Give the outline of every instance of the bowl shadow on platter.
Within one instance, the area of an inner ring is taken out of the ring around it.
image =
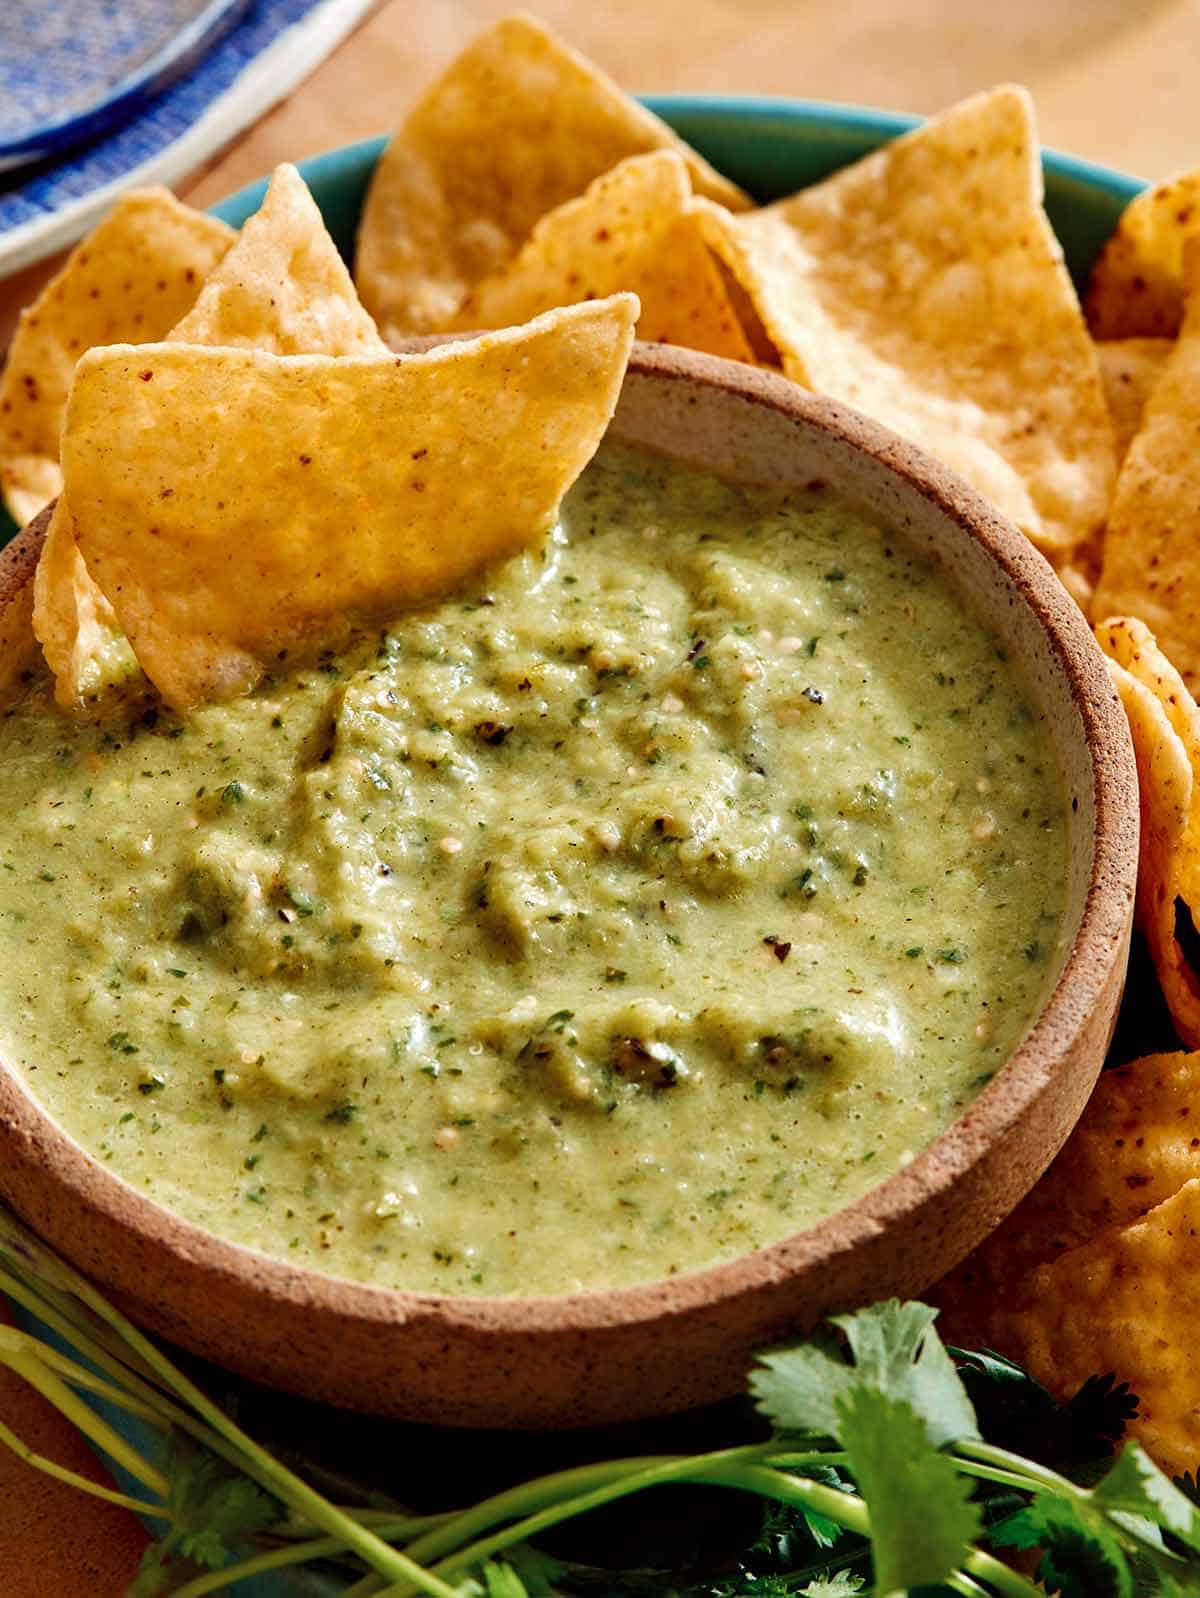
[[[612,427],[617,434],[742,480],[825,484],[875,515],[935,564],[1022,664],[1028,692],[1043,713],[1069,798],[1066,954],[1026,1039],[967,1111],[905,1168],[826,1221],[768,1247],[701,1271],[631,1288],[540,1298],[462,1298],[375,1288],[301,1269],[214,1237],[141,1196],[62,1133],[7,1070],[0,1068],[0,1192],[27,1222],[153,1331],[254,1381],[354,1409],[436,1424],[527,1429],[598,1425],[691,1409],[739,1391],[751,1352],[834,1311],[893,1294],[916,1296],[968,1252],[1025,1194],[1064,1141],[1091,1091],[1111,1036],[1127,961],[1136,872],[1138,820],[1136,775],[1125,719],[1088,626],[1039,554],[970,489],[920,452],[870,421],[771,374],[688,352],[638,345]],[[22,614],[47,516],[44,512],[0,558],[0,637],[18,659]]]

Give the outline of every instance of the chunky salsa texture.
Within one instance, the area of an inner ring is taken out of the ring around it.
[[[877,523],[824,491],[738,486],[643,450],[609,442],[568,497],[554,536],[438,605],[409,614],[335,658],[278,673],[245,698],[179,718],[143,701],[86,724],[59,714],[39,679],[0,722],[0,1010],[8,1057],[61,1124],[135,1188],[216,1233],[301,1264],[386,1286],[455,1293],[529,1294],[615,1287],[699,1268],[780,1239],[854,1200],[925,1147],[982,1088],[1022,1036],[1059,965],[1066,857],[1065,796],[1040,716],[1003,649],[933,568]]]

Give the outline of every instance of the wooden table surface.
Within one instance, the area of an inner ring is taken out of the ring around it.
[[[607,0],[603,6],[564,0],[528,0],[546,21],[633,91],[788,94],[928,113],[997,80],[1020,80],[1035,93],[1044,142],[1150,179],[1200,164],[1200,3],[1196,0],[873,0]],[[272,166],[392,127],[414,94],[480,27],[513,8],[501,0],[388,0],[290,97],[179,188],[195,204],[209,204]],[[137,1558],[143,1537],[136,1523],[34,1473],[0,1448],[0,1585],[7,1598],[119,1598]],[[30,1402],[20,1385],[0,1372],[0,1418],[42,1449],[78,1467],[79,1454],[52,1415]],[[0,282],[0,343],[51,267],[47,263]]]

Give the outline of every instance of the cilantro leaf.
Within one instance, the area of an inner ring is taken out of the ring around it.
[[[1087,1503],[1072,1502],[1049,1492],[1038,1493],[1027,1507],[991,1530],[990,1538],[998,1544],[1025,1550],[1039,1548],[1043,1551],[1036,1575],[1049,1592],[1061,1594],[1061,1598],[1133,1598],[1132,1575],[1118,1536],[1101,1511],[1094,1511]]]
[[[840,1437],[850,1469],[870,1512],[872,1553],[877,1591],[882,1595],[939,1583],[958,1568],[981,1530],[982,1519],[978,1506],[971,1501],[972,1483],[959,1472],[953,1460],[933,1446],[925,1420],[910,1403],[858,1384],[836,1401]]]
[[[168,1451],[168,1475],[170,1482],[171,1528],[164,1537],[146,1549],[137,1575],[129,1590],[129,1598],[152,1598],[174,1582],[178,1565],[219,1569],[254,1537],[284,1517],[281,1505],[256,1483],[175,1430]]]
[[[1094,1500],[1108,1509],[1138,1516],[1171,1533],[1192,1550],[1200,1552],[1200,1510],[1179,1487],[1172,1483],[1137,1442],[1129,1442],[1110,1471],[1093,1489]]]
[[[855,1363],[847,1363],[838,1344],[828,1334],[764,1354],[751,1376],[750,1387],[759,1408],[779,1430],[839,1438],[837,1401],[858,1386],[909,1403],[924,1422],[935,1448],[962,1437],[979,1437],[973,1408],[958,1373],[932,1325],[937,1312],[926,1305],[892,1299],[853,1313],[830,1318],[844,1335]]]

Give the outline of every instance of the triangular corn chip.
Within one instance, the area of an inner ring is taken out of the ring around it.
[[[206,282],[194,306],[170,332],[171,339],[187,343],[253,348],[283,355],[313,353],[344,355],[379,353],[386,348],[372,320],[360,303],[349,273],[326,228],[317,205],[294,165],[282,164],[276,168],[259,211],[247,219],[226,258]]]
[[[1141,426],[1146,405],[1161,376],[1173,348],[1172,339],[1131,337],[1097,343],[1097,352],[1107,405],[1113,423],[1118,464],[1122,463],[1129,447]]]
[[[985,1305],[1003,1302],[1039,1266],[1114,1227],[1131,1225],[1200,1174],[1200,1143],[1192,1123],[1192,1106],[1200,1101],[1200,1053],[1176,1052],[1151,1056],[1103,1073],[1078,1125],[1047,1172],[1006,1220],[934,1290],[933,1299],[950,1315],[969,1319],[975,1302]]]
[[[451,322],[471,286],[510,260],[543,215],[582,193],[592,181],[625,158],[657,149],[675,150],[686,160],[695,190],[734,208],[747,204],[746,197],[684,143],[662,121],[636,103],[600,71],[529,17],[515,14],[479,35],[416,104],[387,146],[370,182],[359,234],[355,277],[362,300],[390,342],[407,334],[441,330]]]
[[[386,348],[359,302],[351,279],[307,187],[293,166],[277,167],[258,213],[249,218],[190,310],[169,333],[170,339],[186,343],[258,348],[278,354],[314,353],[335,356],[382,353]],[[64,495],[54,511],[35,579],[34,628],[55,678],[57,699],[65,709],[95,696],[134,673],[137,663],[109,604],[91,578],[76,545],[73,521]]]
[[[1141,842],[1136,919],[1145,936],[1178,1035],[1191,1046],[1200,1046],[1200,968],[1192,957],[1200,924],[1200,710],[1182,679],[1143,623],[1131,618],[1110,618],[1096,628],[1099,643],[1114,664],[1113,674],[1130,723],[1138,769],[1141,812]]]
[[[1130,202],[1093,268],[1086,298],[1087,317],[1094,336],[1101,340],[1139,336],[1172,338],[1178,333],[1184,315],[1183,252],[1187,239],[1200,233],[1200,171],[1166,181],[1141,193]]]
[[[1144,620],[1194,692],[1200,687],[1200,348],[1200,236],[1186,251],[1187,315],[1179,337],[1145,408],[1142,427],[1130,446],[1121,470],[1109,514],[1100,582],[1093,602],[1093,616],[1132,615]]]
[[[1019,526],[1062,569],[1080,562],[1103,522],[1114,473],[1113,441],[1096,359],[1060,250],[1041,205],[1041,170],[1030,102],[1023,89],[1003,87],[966,101],[813,188],[741,218],[707,206],[712,242],[750,296],[789,377],[860,408],[927,450],[961,474]]]
[[[1200,1233],[1200,1179],[1193,1179],[1135,1223],[1106,1231],[1029,1272],[1006,1293],[990,1300],[981,1295],[970,1318],[946,1311],[938,1323],[947,1339],[990,1348],[1017,1361],[1061,1399],[1072,1397],[1089,1377],[1108,1371],[1138,1394],[1138,1413],[1128,1429],[1167,1472],[1194,1471],[1200,1458],[1200,1363],[1194,1356],[1194,1330],[1200,1314],[1200,1274],[1195,1270],[1196,1240]]]
[[[552,312],[527,326],[409,356],[331,358],[163,345],[96,349],[78,366],[63,436],[63,473],[80,549],[149,678],[176,708],[251,687],[268,664],[342,642],[355,622],[378,620],[455,585],[476,569],[537,539],[552,522],[563,494],[591,456],[615,407],[639,309],[634,295]]]
[[[580,198],[566,202],[537,222],[532,235],[510,264],[480,282],[468,295],[452,325],[466,331],[515,325],[553,307],[602,297],[624,289],[637,292],[642,307],[636,334],[640,339],[672,343],[747,362],[754,356],[734,314],[718,267],[703,238],[698,217],[690,208],[691,186],[685,161],[674,151],[659,151],[625,160],[597,179]]]
[[[19,525],[29,521],[60,491],[59,436],[72,373],[78,357],[91,346],[120,342],[133,343],[162,339],[193,304],[207,275],[222,257],[235,235],[227,225],[181,204],[165,188],[131,192],[116,203],[111,213],[77,248],[20,319],[0,382],[0,485],[6,505]]]

